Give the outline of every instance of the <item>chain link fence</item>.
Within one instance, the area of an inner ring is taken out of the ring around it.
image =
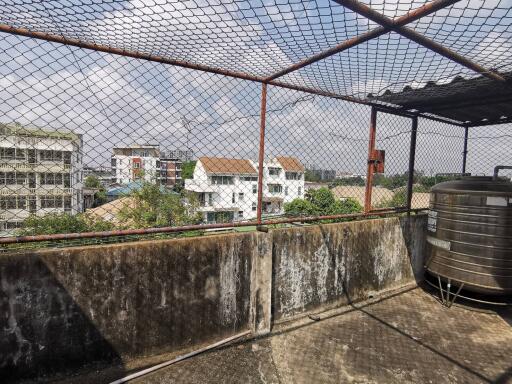
[[[373,31],[374,23],[357,13],[334,4],[307,4],[291,1],[271,7],[240,2],[227,2],[206,8],[194,2],[183,6],[179,3],[137,5],[132,2],[115,1],[107,4],[6,3],[0,21],[13,28],[41,30],[55,37],[44,40],[0,32],[0,233],[7,248],[26,247],[30,236],[47,236],[37,247],[204,234],[222,230],[254,230],[258,226],[349,219],[428,208],[429,190],[435,183],[466,173],[489,175],[496,164],[511,164],[509,124],[469,128],[466,154],[463,146],[467,127],[421,114],[394,113],[385,99],[413,80],[421,84],[442,78],[464,75],[469,71],[445,57],[435,55],[397,33],[390,33],[294,71],[280,74],[280,83],[272,75],[339,42]],[[488,43],[496,47],[493,61],[488,54],[482,63],[506,69],[511,51],[502,48],[510,16],[502,2],[493,6],[487,0],[483,8],[494,29],[503,31]],[[449,46],[462,49],[453,36],[444,34],[438,16],[428,15],[413,22],[416,29]],[[472,22],[480,17],[476,9],[455,5],[443,12],[460,22]],[[378,105],[374,149],[384,151],[383,158],[374,159],[369,151],[371,110]],[[389,17],[402,17],[421,4],[407,3],[395,8],[392,16],[385,5],[381,11]],[[162,44],[160,31],[170,24],[181,26],[165,39],[173,45]],[[480,45],[466,51],[474,60],[485,53]],[[415,156],[410,157],[415,117],[417,121]],[[491,38],[480,28],[474,32],[484,41]],[[144,23],[143,33],[129,27]],[[204,65],[226,70],[202,70]],[[376,101],[372,108],[363,98]],[[179,59],[191,63],[187,69]],[[68,233],[90,233],[82,237]],[[372,184],[367,178],[371,167]]]

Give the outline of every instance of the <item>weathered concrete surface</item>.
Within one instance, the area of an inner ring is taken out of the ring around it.
[[[425,238],[424,233],[425,217],[421,216],[381,219],[288,229],[280,229],[273,232],[274,255],[273,268],[274,272],[273,309],[274,319],[288,318],[309,311],[365,298],[372,292],[399,286],[411,281],[421,278]]]
[[[46,374],[75,368],[99,361],[118,362],[117,370],[121,370],[126,362],[138,357],[186,349],[216,341],[248,329],[259,335],[268,333],[274,320],[286,320],[299,315],[367,297],[369,293],[414,282],[414,270],[421,271],[425,216],[406,217],[281,229],[267,232],[225,234],[205,237],[38,251],[26,254],[0,255],[0,376],[5,379]]]
[[[447,383],[490,383],[503,384],[512,382],[512,327],[496,314],[487,314],[459,307],[445,308],[419,287],[370,304],[362,303],[349,307],[339,315],[315,322],[304,320],[287,324],[269,337],[197,356],[133,381],[134,384],[224,383],[299,384],[320,383],[324,384],[357,383],[393,384],[400,383]],[[101,382],[101,374],[95,378]]]
[[[241,234],[196,238],[41,251],[20,255],[0,255],[0,377],[4,378],[36,375],[73,368],[92,361],[123,359],[160,352],[219,339],[249,328],[250,282],[254,235]]]

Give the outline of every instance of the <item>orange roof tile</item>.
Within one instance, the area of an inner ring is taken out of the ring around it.
[[[291,157],[284,157],[280,156],[282,157],[276,157],[277,162],[278,161],[285,171],[296,172],[304,172],[305,170],[304,166],[301,163],[297,158]]]
[[[220,174],[257,174],[257,171],[249,160],[245,159],[217,158],[215,157],[200,157],[199,160],[203,165],[207,173]]]

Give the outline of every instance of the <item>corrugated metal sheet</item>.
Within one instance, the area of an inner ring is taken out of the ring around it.
[[[442,84],[436,83],[427,83],[424,87],[415,89],[407,86],[401,92],[393,93],[387,90],[382,96],[367,95],[372,100],[396,105],[408,111],[414,110],[435,115],[473,126],[486,125],[494,123],[498,124],[512,121],[512,73],[501,74],[506,78],[507,82],[501,82],[489,79],[482,76],[470,79],[459,77],[454,78],[451,82]]]

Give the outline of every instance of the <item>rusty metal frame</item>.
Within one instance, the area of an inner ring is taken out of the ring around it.
[[[417,138],[418,118],[416,116],[412,118],[411,136],[410,141],[409,162],[408,173],[407,194],[407,198],[406,205],[408,210],[410,210],[412,201],[413,193],[414,172],[415,166],[415,159]]]
[[[390,30],[399,34],[461,65],[494,80],[505,82],[506,80],[499,74],[483,67],[469,59],[453,51],[409,28],[405,26],[396,25],[394,21],[386,16],[377,12],[368,6],[356,0],[333,0],[334,2],[347,8],[358,14],[363,16]]]
[[[257,222],[234,222],[232,223],[208,224],[203,224],[174,227],[164,227],[136,229],[94,232],[70,233],[46,235],[7,237],[0,238],[0,245],[35,242],[43,242],[84,239],[142,235],[160,234],[169,233],[177,233],[197,230],[220,229],[227,229],[243,227],[256,226]],[[377,210],[365,213],[346,214],[319,216],[308,216],[262,221],[260,225],[273,225],[299,223],[308,223],[326,220],[351,219],[360,219],[370,217],[378,217],[413,212],[420,212],[426,210],[426,208],[412,210],[408,210],[402,207],[398,209]]]
[[[373,39],[385,34],[393,30],[388,26],[380,26],[369,31],[340,43],[333,47],[307,58],[280,71],[273,74],[265,79],[265,81],[270,81],[326,58]],[[405,14],[392,21],[393,25],[397,27],[404,26],[421,18],[448,6],[455,4],[462,0],[434,0]]]
[[[377,108],[372,108],[371,112],[369,132],[368,156],[367,163],[367,175],[365,187],[365,195],[364,212],[368,214],[371,210],[372,194],[373,182],[374,164],[372,158],[372,154],[375,149],[376,134],[377,114]]]
[[[466,125],[465,129],[464,138],[463,152],[462,155],[463,155],[462,168],[462,174],[466,174],[467,159],[468,147],[468,143],[469,129]]]
[[[259,151],[258,158],[258,164],[257,205],[257,222],[259,226],[262,221],[262,214],[263,192],[263,167],[265,152],[264,154],[265,140],[266,112],[267,96],[267,84],[263,83],[262,85],[261,100],[260,123]]]
[[[257,217],[256,221],[218,224],[206,224],[171,227],[65,234],[12,237],[0,238],[0,244],[11,244],[25,242],[36,242],[151,234],[164,233],[177,233],[192,230],[199,230],[294,223],[298,222],[302,223],[336,219],[352,219],[401,213],[422,211],[411,209],[412,186],[418,117],[453,125],[465,128],[463,160],[463,173],[466,167],[468,127],[472,126],[487,125],[488,123],[470,125],[439,117],[431,116],[420,111],[411,112],[362,99],[302,86],[298,86],[275,80],[278,78],[350,48],[393,31],[457,63],[494,80],[505,81],[497,72],[489,70],[407,27],[409,23],[456,3],[461,0],[434,0],[395,19],[388,18],[356,0],[332,0],[338,4],[381,25],[363,34],[342,42],[331,48],[307,58],[267,77],[255,76],[243,72],[233,71],[185,61],[90,43],[77,39],[0,24],[0,32],[34,38],[127,57],[183,67],[240,79],[262,83],[260,126]],[[369,134],[368,161],[364,212],[356,214],[290,218],[266,221],[262,219],[263,181],[263,173],[265,130],[267,90],[268,84],[279,87],[371,106],[371,114]],[[377,111],[413,118],[413,129],[411,133],[407,206],[390,209],[371,210],[371,202],[374,164],[371,157],[375,147],[377,116]]]

